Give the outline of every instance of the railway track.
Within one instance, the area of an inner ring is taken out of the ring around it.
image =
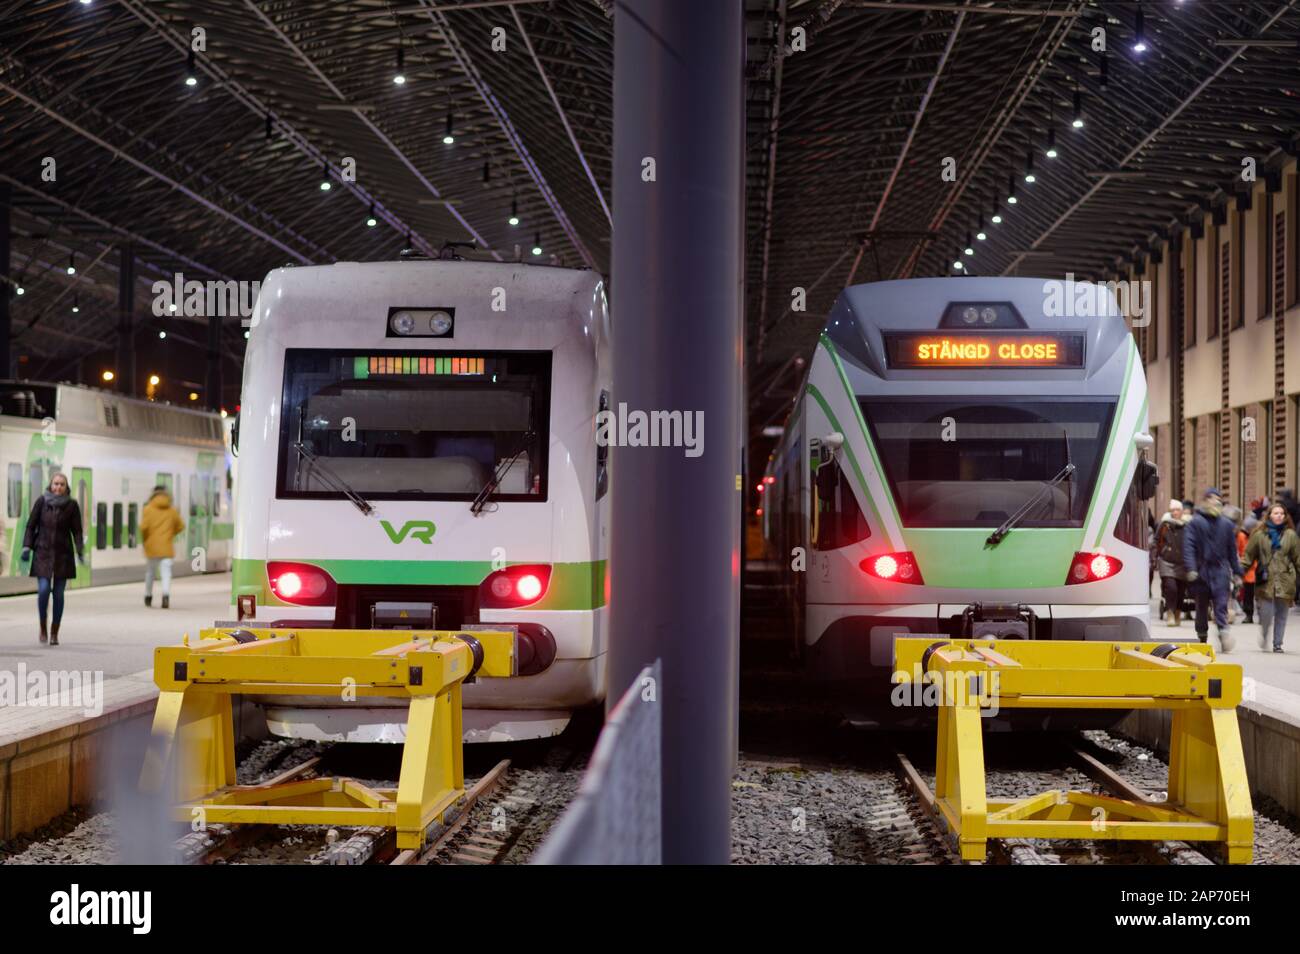
[[[894,756],[904,788],[917,802],[919,810],[916,814],[929,824],[950,861],[960,864],[960,855],[938,809],[935,794],[924,776],[904,753],[896,750]],[[1099,841],[1086,843],[1102,861],[1110,861],[1108,855],[1136,851],[1152,862],[1182,865],[1211,865],[1216,863],[1203,852],[1182,841],[1117,843]],[[990,855],[1005,863],[1019,865],[1062,865],[1064,850],[1054,850],[1032,840],[989,838]],[[1135,801],[1153,803],[1151,795],[1133,785],[1088,752],[1076,747],[1069,752],[1080,769],[1110,794]]]
[[[510,792],[510,759],[502,759],[472,785],[425,848],[397,850],[393,830],[374,827],[325,831],[323,846],[303,861],[314,864],[345,866],[373,864],[422,865],[437,863],[494,864],[515,840],[497,836],[493,829],[494,816],[469,824],[478,801],[494,793],[501,793],[505,804],[515,811],[532,803]],[[197,865],[241,863],[251,848],[293,826],[256,825],[214,825],[176,840],[175,851],[181,863]],[[273,776],[268,782],[275,784],[314,776],[320,756]]]
[[[338,866],[387,864],[398,865],[458,864],[487,865],[526,860],[567,802],[569,788],[576,789],[580,771],[595,734],[581,729],[550,740],[521,743],[506,749],[513,756],[494,762],[475,780],[421,850],[398,850],[393,830],[379,827],[325,829],[319,826],[241,825],[211,825],[175,840],[172,851],[176,861],[191,865],[290,863]],[[250,776],[259,786],[312,778],[318,774],[354,778],[371,789],[393,789],[397,782],[382,778],[392,766],[367,764],[344,747],[333,747],[268,777]]]

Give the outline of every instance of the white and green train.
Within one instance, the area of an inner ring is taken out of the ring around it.
[[[81,587],[143,580],[145,565],[139,530],[140,517],[154,485],[167,486],[187,525],[175,541],[176,575],[230,570],[233,530],[231,477],[221,419],[217,414],[149,402],[83,386],[22,381],[0,381],[0,476],[4,481],[5,501],[0,516],[0,595],[36,591],[36,582],[20,562],[22,542],[32,505],[56,470],[65,473],[83,514],[86,561],[69,587]]]
[[[1092,285],[1109,314],[1096,317],[1057,317],[1060,289],[1040,279],[959,277],[885,282],[851,287],[842,292],[830,315],[765,476],[763,531],[783,570],[783,586],[790,606],[794,648],[851,710],[873,719],[889,709],[894,638],[901,635],[1089,640],[1141,640],[1149,638],[1148,501],[1156,492],[1156,469],[1147,459],[1147,387],[1134,340],[1109,291]]]
[[[608,448],[596,446],[595,415],[610,404],[609,319],[602,280],[593,272],[530,264],[417,259],[274,270],[262,285],[248,343],[236,443],[239,463],[233,592],[239,619],[248,625],[353,629],[513,627],[520,638],[519,676],[480,679],[465,687],[463,725],[469,742],[546,737],[562,731],[574,709],[603,699],[607,642]],[[401,741],[406,717],[382,699],[340,703],[309,697],[268,697],[263,703],[271,731],[282,736],[353,741]]]

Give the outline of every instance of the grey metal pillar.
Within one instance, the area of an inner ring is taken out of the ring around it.
[[[677,411],[703,414],[703,454],[690,458],[683,447],[615,446],[611,453],[612,528],[609,698],[615,701],[647,662],[662,659],[663,805],[663,862],[668,863],[727,863],[730,856],[729,809],[734,758],[738,669],[740,494],[743,201],[743,13],[741,0],[622,0],[615,6],[614,155],[614,217],[612,270],[613,408],[619,412]],[[654,180],[646,182],[648,159],[654,162]]]
[[[10,213],[11,187],[6,184],[0,184],[0,378],[8,378],[12,376],[11,339],[12,330],[11,311],[11,302],[15,293],[14,287],[11,283],[10,250],[10,237],[11,217]]]
[[[222,317],[218,314],[210,315],[208,321],[206,388],[207,394],[207,404],[210,410],[219,411],[222,406],[222,390],[223,389],[221,359],[222,329]]]
[[[134,292],[135,262],[132,245],[128,243],[119,247],[119,285],[118,318],[116,348],[117,360],[116,374],[120,392],[133,397],[137,392],[133,319],[134,311]]]

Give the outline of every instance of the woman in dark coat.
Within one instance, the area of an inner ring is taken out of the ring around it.
[[[82,516],[77,501],[71,497],[66,476],[57,472],[52,475],[47,491],[35,502],[28,520],[23,543],[22,561],[32,560],[31,575],[38,579],[38,610],[40,625],[40,642],[58,646],[58,636],[63,609],[65,581],[76,576],[75,561],[84,563]],[[47,611],[51,590],[54,597],[52,628],[47,631]]]

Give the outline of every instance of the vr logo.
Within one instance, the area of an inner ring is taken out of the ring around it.
[[[399,544],[409,537],[425,544],[431,544],[436,528],[433,522],[425,520],[414,520],[405,522],[399,530],[394,530],[393,526],[386,520],[380,520],[381,524],[391,541],[395,544]]]

